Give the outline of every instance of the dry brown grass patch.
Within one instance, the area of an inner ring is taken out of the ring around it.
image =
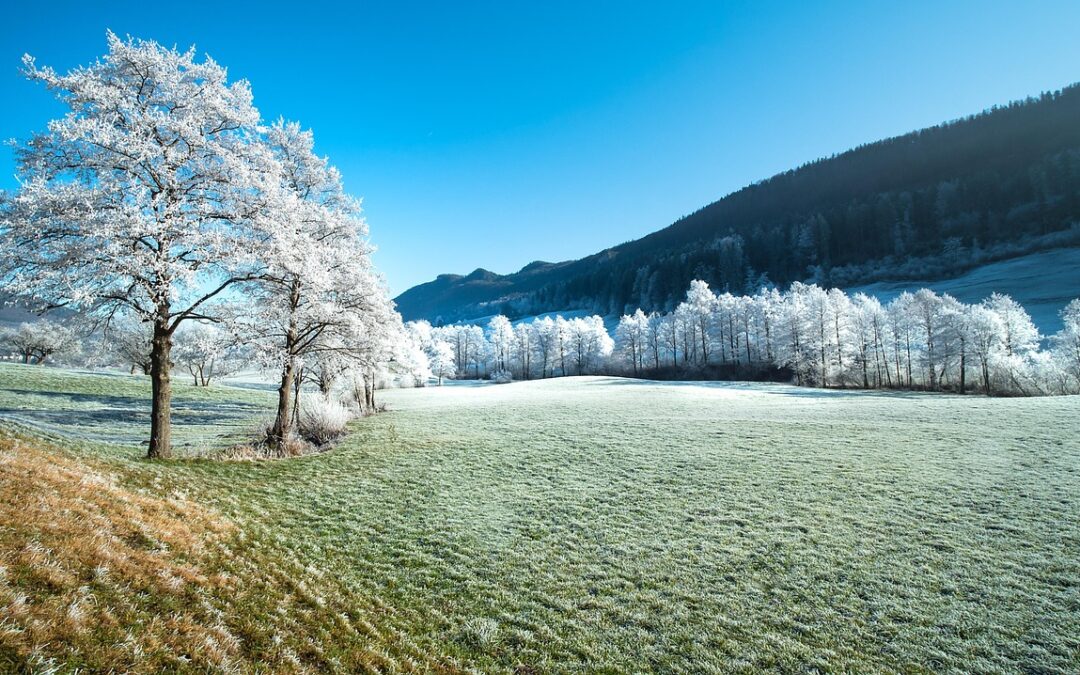
[[[113,473],[92,467],[38,441],[0,436],[0,670],[49,667],[129,670],[133,668],[152,670],[192,667],[198,669],[228,667],[239,651],[238,642],[215,618],[207,596],[227,590],[228,576],[206,576],[199,565],[233,528],[211,512],[187,500],[142,494],[122,485]]]

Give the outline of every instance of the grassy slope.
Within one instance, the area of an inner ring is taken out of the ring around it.
[[[1080,665],[1080,401],[1076,398],[994,400],[938,396],[824,392],[777,386],[656,385],[622,380],[579,378],[560,381],[386,392],[394,412],[357,423],[355,435],[330,454],[280,463],[149,463],[136,459],[139,450],[97,445],[68,450],[122,472],[125,483],[161,494],[183,493],[244,534],[223,562],[248,591],[223,609],[223,622],[245,645],[234,657],[252,659],[289,617],[290,652],[302,666],[480,667],[718,670],[746,667],[993,669],[1040,668],[1074,672]],[[286,662],[280,648],[263,659],[278,668]],[[10,387],[11,371],[0,370],[0,397]]]

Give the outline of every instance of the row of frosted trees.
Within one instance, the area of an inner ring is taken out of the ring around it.
[[[667,314],[637,312],[621,317],[612,340],[599,316],[569,319],[544,317],[514,325],[503,316],[494,317],[486,326],[462,325],[434,328],[424,322],[409,324],[409,329],[436,376],[499,379],[606,373],[653,377],[705,377],[755,379],[788,378],[803,386],[908,389],[1019,395],[1080,393],[1080,300],[1074,300],[1061,312],[1064,328],[1044,342],[1026,310],[1008,296],[995,294],[978,304],[965,304],[948,295],[925,289],[903,293],[885,305],[875,297],[795,282],[785,293],[769,287],[750,295],[715,294],[704,281],[693,281],[684,301]]]
[[[797,384],[826,387],[897,388],[1031,395],[1080,391],[1080,301],[1074,300],[1061,313],[1065,328],[1049,339],[1050,350],[1041,349],[1042,338],[1025,309],[1006,295],[994,294],[979,304],[964,304],[950,296],[923,289],[913,293],[905,292],[884,306],[876,297],[796,283],[785,293],[769,288],[750,296],[715,295],[703,281],[693,281],[684,301],[672,313],[647,315],[639,311],[623,317],[617,330],[618,356],[636,374],[666,366],[687,370],[721,365],[750,377],[769,369],[788,369]]]
[[[486,327],[464,324],[433,328],[425,321],[408,323],[407,328],[412,339],[427,356],[431,373],[441,380],[448,377],[463,378],[489,377],[498,380],[543,378],[561,376],[595,374],[609,371],[614,345],[601,317],[593,316],[576,318],[544,317],[513,325],[505,316],[499,315],[490,320]]]

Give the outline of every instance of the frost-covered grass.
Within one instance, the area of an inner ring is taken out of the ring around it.
[[[148,439],[150,419],[150,377],[112,372],[75,371],[32,365],[0,363],[0,423],[28,428],[50,437],[119,444],[136,445]],[[175,372],[173,379],[173,399],[174,443],[179,453],[216,447],[234,440],[251,426],[254,419],[270,410],[274,399],[270,392],[255,389],[224,386],[194,387],[185,373]]]
[[[381,392],[392,412],[353,422],[353,433],[330,453],[278,462],[145,462],[136,447],[124,451],[91,445],[68,450],[121,471],[127,483],[165,494],[181,493],[244,534],[228,548],[237,585],[262,591],[230,602],[218,622],[239,639],[265,640],[265,626],[289,617],[288,644],[269,643],[264,665],[284,668],[286,655],[309,668],[379,666],[390,669],[571,670],[720,672],[738,669],[924,670],[1076,672],[1080,660],[1080,398],[1013,399],[813,390],[774,385],[649,383],[605,378],[572,378],[491,386],[456,386]]]

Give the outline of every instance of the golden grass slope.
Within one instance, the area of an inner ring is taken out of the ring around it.
[[[232,526],[189,500],[144,495],[122,486],[114,475],[91,467],[41,443],[3,436],[0,440],[0,594],[0,666],[46,668],[59,662],[101,669],[128,670],[137,666],[147,671],[188,665],[196,668],[227,667],[238,657],[238,640],[220,621],[205,596],[229,588],[228,575],[206,573],[203,568]]]
[[[368,623],[346,589],[316,568],[294,561],[256,528],[252,532],[181,496],[157,496],[126,485],[125,477],[100,464],[31,438],[0,432],[0,672],[270,672],[447,671],[455,669],[383,636]]]

